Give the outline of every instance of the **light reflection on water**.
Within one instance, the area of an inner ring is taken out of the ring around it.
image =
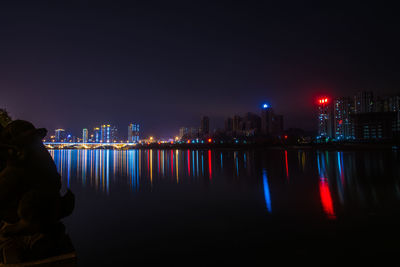
[[[63,180],[63,184],[70,188],[72,182],[82,187],[88,187],[102,193],[106,196],[119,185],[128,186],[132,192],[151,192],[155,186],[162,183],[175,184],[202,184],[205,180],[210,186],[214,183],[225,183],[247,184],[260,188],[265,202],[266,212],[271,213],[285,209],[279,204],[283,200],[290,200],[294,203],[290,209],[296,209],[297,201],[313,191],[312,183],[317,185],[319,198],[319,212],[329,219],[336,219],[339,214],[347,213],[349,209],[368,210],[399,200],[400,196],[398,156],[397,151],[388,151],[379,153],[311,151],[293,150],[258,151],[248,150],[231,151],[227,150],[220,151],[208,150],[161,150],[150,149],[146,150],[50,150]],[[309,183],[306,188],[298,186]]]
[[[213,157],[211,150],[206,151],[174,150],[151,150],[49,150],[64,181],[69,188],[71,176],[82,184],[82,186],[89,186],[108,194],[110,191],[110,179],[114,179],[117,177],[126,177],[126,183],[135,191],[139,190],[141,183],[150,183],[151,185],[162,179],[169,179],[177,183],[196,181],[196,178],[204,177],[211,181],[213,177],[213,164],[219,164],[223,169],[223,156],[216,158]],[[236,159],[236,174],[239,175],[239,168],[238,159]],[[244,156],[242,152],[239,156],[235,151],[235,158]],[[188,179],[189,176],[194,179]]]

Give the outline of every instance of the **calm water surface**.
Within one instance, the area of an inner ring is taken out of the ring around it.
[[[72,189],[77,199],[75,212],[64,220],[78,253],[80,265],[137,265],[162,264],[170,266],[179,265],[209,265],[216,262],[222,264],[242,263],[252,265],[265,265],[278,261],[280,265],[305,263],[325,266],[347,262],[368,264],[390,259],[399,251],[400,177],[400,152],[395,150],[344,152],[301,150],[154,150],[50,150],[62,177],[64,186]]]

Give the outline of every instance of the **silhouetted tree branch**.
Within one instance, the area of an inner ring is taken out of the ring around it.
[[[12,120],[8,113],[5,109],[1,109],[0,107],[0,125],[4,127],[10,122],[12,121]]]

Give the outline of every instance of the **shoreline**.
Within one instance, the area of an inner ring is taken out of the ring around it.
[[[45,145],[47,149],[56,150],[69,149],[67,150],[78,149],[82,149],[121,150],[151,149],[161,150],[170,149],[180,149],[187,150],[185,149],[200,150],[218,149],[227,150],[268,150],[272,149],[285,150],[317,150],[336,151],[340,150],[344,151],[369,150],[400,150],[400,145],[394,144],[379,144],[375,143],[361,144],[357,143],[337,144],[311,144],[304,145],[298,144],[294,145],[280,144],[173,144],[167,143],[159,144],[138,144],[134,146],[128,146],[118,147],[111,145],[113,144],[89,148],[76,146],[50,147]]]

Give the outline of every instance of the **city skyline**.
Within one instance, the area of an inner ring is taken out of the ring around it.
[[[26,119],[41,127],[50,128],[72,128],[74,132],[106,122],[111,122],[121,128],[132,119],[144,126],[143,130],[147,135],[172,136],[181,125],[194,125],[202,115],[207,114],[211,120],[210,129],[217,128],[212,124],[223,125],[225,118],[235,113],[246,113],[266,100],[272,103],[286,119],[286,126],[313,130],[316,124],[307,119],[314,114],[313,99],[319,95],[335,95],[354,94],[360,90],[379,90],[382,95],[397,93],[400,87],[399,72],[399,40],[395,33],[399,25],[396,9],[384,4],[346,4],[346,8],[323,3],[310,6],[294,2],[289,5],[280,3],[254,3],[250,6],[239,3],[141,3],[120,1],[111,7],[99,1],[95,7],[82,3],[54,3],[50,5],[36,1],[22,5],[10,2],[1,4],[2,30],[3,37],[0,68],[0,106],[8,110],[14,118]]]
[[[281,134],[285,131],[292,129],[300,129],[309,132],[317,132],[321,133],[321,127],[329,127],[327,126],[321,126],[321,110],[315,111],[313,115],[309,118],[314,122],[314,129],[303,129],[294,127],[286,126],[286,121],[288,118],[276,113],[275,108],[270,102],[262,102],[255,113],[251,110],[243,113],[235,112],[233,115],[223,118],[216,122],[209,116],[202,116],[198,118],[197,125],[181,126],[173,131],[172,129],[173,134],[169,136],[163,136],[155,134],[149,134],[142,131],[142,125],[140,132],[141,137],[147,138],[150,136],[156,137],[161,140],[175,139],[178,135],[181,139],[188,132],[196,130],[196,132],[189,135],[200,137],[204,134],[202,127],[206,128],[206,133],[211,135],[216,132],[227,132],[232,131],[235,127],[235,118],[242,120],[249,121],[246,117],[253,114],[259,117],[260,121],[260,125],[254,128],[259,128],[260,133],[266,134],[277,133]],[[331,128],[323,130],[326,132],[333,132],[328,135],[334,138],[338,133],[334,134],[333,131],[340,131],[342,136],[351,136],[350,131],[355,131],[350,129],[350,123],[349,114],[354,113],[383,112],[387,112],[389,108],[387,102],[391,99],[400,99],[400,93],[383,96],[372,91],[358,91],[354,96],[344,95],[337,96],[327,95],[314,99],[314,105],[320,108],[324,106],[329,109],[333,109],[333,104],[341,105],[336,107],[336,115],[338,111],[340,116],[344,116],[345,123],[339,125],[340,118],[332,119],[329,126]],[[129,140],[129,128],[128,133],[117,136],[117,140]],[[392,111],[398,111],[398,103],[390,103]],[[269,121],[270,128],[265,128],[266,119]],[[252,129],[243,124],[243,131]],[[129,127],[136,124],[139,128],[139,123],[129,123]],[[339,113],[345,108],[347,115]],[[231,130],[227,129],[227,124],[231,123]],[[210,127],[210,121],[217,127]],[[315,122],[316,117],[320,117],[319,122]],[[272,120],[278,120],[273,126]],[[270,111],[270,116],[265,114]],[[78,134],[74,136],[81,138]],[[96,130],[96,126],[91,128]],[[253,125],[258,122],[252,122]],[[333,114],[333,110],[329,112]],[[185,134],[181,131],[186,131]],[[269,118],[264,118],[266,116]]]

